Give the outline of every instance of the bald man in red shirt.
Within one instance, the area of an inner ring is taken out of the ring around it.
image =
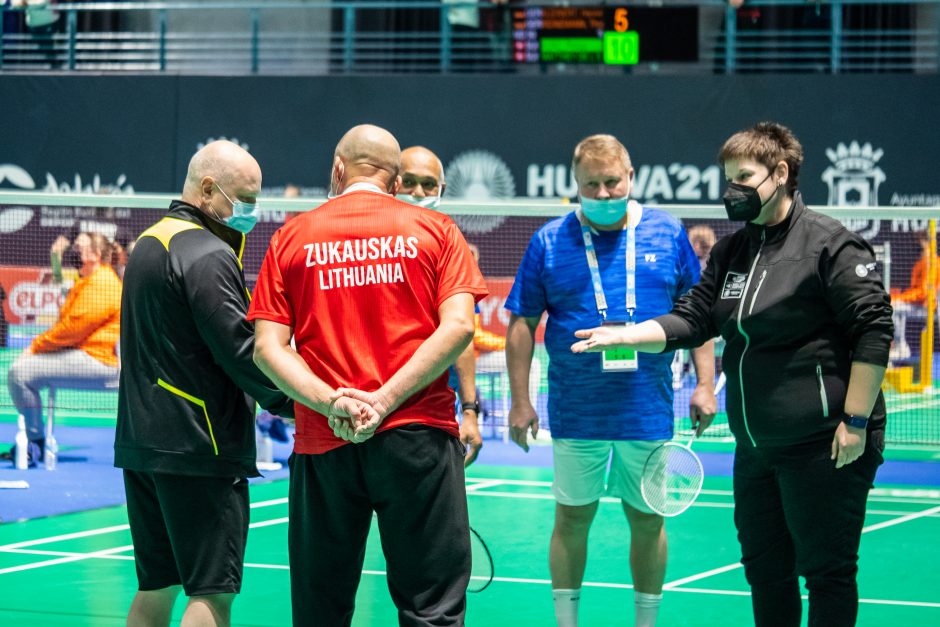
[[[487,296],[484,280],[457,225],[444,214],[398,201],[400,151],[397,140],[384,129],[363,124],[348,131],[336,147],[331,176],[331,201],[291,221],[274,234],[258,279],[248,318],[256,321],[256,363],[296,404],[296,437],[291,459],[289,545],[294,625],[350,625],[372,514],[376,513],[388,570],[388,586],[402,625],[463,625],[470,568],[469,531],[461,444],[446,369],[473,338],[475,302]]]

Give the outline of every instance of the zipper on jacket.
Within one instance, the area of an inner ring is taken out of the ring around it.
[[[762,273],[761,277],[752,297],[750,305],[748,311],[748,315],[751,315],[755,304],[758,293],[767,275],[767,270],[765,269]]]
[[[765,241],[766,233],[766,228],[761,232],[761,243],[753,261],[746,281],[738,311],[737,320],[737,327],[739,332],[745,338],[745,346],[741,353],[738,366],[739,372],[739,384],[741,396],[741,400],[742,416],[746,432],[751,443],[756,448],[756,442],[750,431],[747,419],[746,402],[744,387],[743,363],[745,355],[749,347],[750,341],[748,334],[744,331],[742,323],[742,316],[747,293]],[[758,289],[761,287],[759,282]],[[754,296],[756,299],[756,290]]]
[[[816,368],[816,373],[818,382],[819,390],[823,413],[823,418],[829,418],[828,400],[824,384],[821,364],[817,363]]]

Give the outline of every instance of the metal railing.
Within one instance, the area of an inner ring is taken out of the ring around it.
[[[779,72],[937,72],[940,67],[940,0],[827,0],[822,4],[795,0],[751,0],[738,12],[719,0],[689,0],[699,6],[699,61],[688,63],[642,63],[631,70],[604,66],[514,63],[512,59],[512,11],[525,5],[498,8],[487,3],[456,5],[427,0],[392,2],[258,1],[68,3],[52,5],[60,18],[42,29],[25,26],[25,9],[3,9],[4,31],[0,39],[0,71],[63,71],[243,74],[307,74],[405,72],[664,72],[700,73]],[[500,12],[486,30],[454,27],[448,17],[455,5]],[[909,17],[903,27],[845,19],[857,8],[874,6],[889,7]],[[800,11],[816,14],[812,27],[799,24]],[[621,3],[630,6],[661,6],[662,0]],[[747,15],[777,15],[766,24]],[[408,23],[407,30],[395,23],[403,16]],[[779,27],[779,15],[790,24]]]

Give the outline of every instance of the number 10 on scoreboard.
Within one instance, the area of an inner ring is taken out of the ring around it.
[[[606,31],[603,35],[603,60],[604,64],[632,65],[638,63],[639,59],[639,34],[637,31],[615,32]]]

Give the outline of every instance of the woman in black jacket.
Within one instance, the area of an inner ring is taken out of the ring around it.
[[[797,188],[803,148],[789,129],[776,123],[762,123],[729,137],[718,156],[729,184],[723,198],[729,219],[746,221],[743,228],[715,244],[700,282],[668,314],[632,327],[603,327],[579,332],[572,351],[597,351],[614,346],[628,346],[648,353],[694,347],[719,334],[728,342],[722,358],[727,379],[727,414],[737,442],[734,469],[735,517],[747,581],[750,585],[756,626],[799,626],[802,612],[798,576],[804,576],[809,594],[809,626],[836,627],[855,624],[858,605],[856,578],[859,546],[867,497],[884,449],[885,407],[881,387],[892,335],[891,308],[869,244],[834,220],[805,208]]]

